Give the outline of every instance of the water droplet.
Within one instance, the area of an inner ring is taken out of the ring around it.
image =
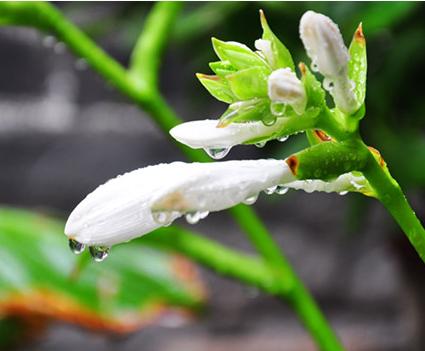
[[[359,190],[363,188],[364,186],[360,184],[359,185],[356,181],[352,180],[351,179],[350,184],[357,190]]]
[[[286,105],[282,103],[278,102],[272,102],[270,105],[270,110],[274,117],[275,116],[283,116],[286,110]]]
[[[42,43],[44,47],[48,48],[52,48],[56,44],[56,40],[54,36],[47,36],[43,38],[43,42]]]
[[[278,185],[276,188],[275,193],[279,195],[283,195],[287,193],[289,189],[289,188],[286,187],[282,185]]]
[[[258,148],[262,148],[266,145],[266,141],[262,141],[264,142],[259,142],[255,143],[255,146]]]
[[[265,126],[272,126],[276,123],[277,119],[275,115],[271,114],[267,114],[263,117],[262,122]]]
[[[327,78],[326,77],[323,81],[323,85],[324,89],[328,91],[332,91],[334,87],[334,82],[331,80]]]
[[[89,249],[90,254],[93,259],[97,262],[101,262],[107,258],[109,254],[110,249],[109,247],[101,246],[90,246]]]
[[[264,190],[264,193],[268,195],[270,195],[274,193],[276,191],[277,187],[278,186],[274,186],[270,187]]]
[[[81,254],[85,249],[85,244],[83,244],[73,239],[69,239],[69,246],[72,252],[77,255]]]
[[[75,68],[80,71],[82,71],[86,69],[87,69],[88,65],[86,60],[82,58],[81,58],[75,61]]]
[[[199,213],[200,219],[204,219],[209,215],[209,211],[200,211]]]
[[[277,141],[282,142],[284,142],[288,140],[289,136],[281,136],[277,138]]]
[[[65,44],[61,42],[57,42],[56,45],[55,43],[53,49],[56,54],[61,54],[65,52]]]
[[[318,72],[319,70],[319,68],[316,62],[313,61],[311,64],[311,70],[314,72]]]
[[[198,223],[200,219],[201,219],[198,211],[194,212],[190,212],[185,215],[186,221],[190,224],[194,224]]]
[[[347,191],[342,191],[338,193],[340,194],[339,195],[343,196],[347,194],[349,192]]]
[[[167,211],[155,211],[153,212],[152,213],[152,217],[155,222],[163,226],[169,226],[172,221],[172,213]]]
[[[242,202],[247,205],[251,205],[255,203],[256,202],[258,198],[258,194],[254,194],[254,195],[249,196]]]
[[[207,154],[212,158],[216,160],[222,159],[222,158],[226,157],[229,152],[231,148],[229,147],[226,147],[222,148],[206,148],[204,149]]]

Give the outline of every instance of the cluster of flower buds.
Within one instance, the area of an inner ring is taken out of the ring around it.
[[[307,150],[285,160],[226,161],[218,163],[187,163],[177,162],[152,166],[133,171],[109,181],[87,196],[72,212],[66,224],[65,231],[74,252],[80,253],[87,244],[94,259],[100,260],[105,257],[111,245],[129,240],[170,224],[183,215],[189,223],[195,223],[213,211],[220,211],[241,203],[253,204],[260,192],[283,194],[290,188],[312,191],[336,192],[342,194],[348,191],[356,191],[371,195],[370,188],[362,174],[352,173],[356,170],[350,166],[351,159],[345,159],[341,166],[336,159],[325,164],[335,163],[335,169],[329,174],[314,160],[302,169],[299,160],[309,161],[314,155]],[[315,124],[320,115],[328,116],[335,112],[326,107],[325,93],[318,81],[305,65],[300,64],[301,80],[297,77],[290,53],[270,29],[262,12],[260,12],[263,36],[254,43],[257,51],[253,51],[243,44],[213,39],[213,47],[220,60],[209,65],[216,75],[197,74],[198,79],[213,96],[230,105],[219,120],[202,120],[183,123],[169,131],[176,140],[193,148],[204,148],[210,156],[216,159],[224,158],[232,146],[240,144],[255,144],[262,147],[267,140],[277,139],[283,142],[289,135],[304,131],[315,131],[326,155],[334,143],[332,138],[316,128]],[[325,16],[309,11],[302,17],[300,27],[301,37],[316,70],[322,73],[339,112],[348,118],[364,103],[366,62],[364,39],[359,26],[349,52],[345,46],[337,26]],[[352,80],[356,84],[353,90]]]

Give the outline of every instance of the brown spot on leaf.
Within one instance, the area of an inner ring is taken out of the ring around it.
[[[366,44],[365,43],[365,38],[363,33],[362,24],[361,22],[355,32],[354,37],[355,41],[362,45]]]
[[[381,154],[376,148],[369,146],[368,147],[369,151],[373,153],[375,155],[379,162],[379,164],[381,167],[385,167],[386,165],[386,163]]]
[[[220,79],[221,78],[216,75],[209,75],[200,73],[196,73],[196,77],[199,79],[206,79],[215,81],[219,81]]]
[[[298,158],[294,155],[286,159],[286,162],[291,170],[291,171],[295,176],[297,175],[298,165],[299,164],[298,159]]]
[[[305,76],[307,72],[307,70],[306,65],[302,62],[300,62],[298,66],[300,71],[303,76]]]
[[[316,129],[314,132],[315,136],[320,140],[325,142],[330,141],[332,141],[332,138],[326,134],[326,133],[321,130]]]

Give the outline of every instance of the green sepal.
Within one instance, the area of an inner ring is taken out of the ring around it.
[[[218,61],[214,62],[208,63],[212,71],[217,75],[223,78],[227,75],[233,73],[237,71],[236,68],[233,67],[229,61]]]
[[[294,63],[291,55],[289,51],[281,41],[277,37],[272,31],[269,26],[265,17],[264,12],[260,9],[260,16],[261,24],[263,31],[262,39],[270,41],[274,58],[274,62],[270,63],[273,70],[289,67],[293,72],[295,69]]]
[[[224,112],[219,121],[218,126],[224,127],[232,123],[254,121],[259,121],[264,119],[267,115],[271,115],[270,108],[270,100],[267,98],[256,98],[244,101],[240,101],[230,105],[228,109]]]
[[[212,75],[196,74],[197,77],[201,83],[208,91],[211,95],[220,101],[227,103],[232,103],[237,100],[225,79],[221,78],[222,77]]]
[[[349,48],[350,60],[348,64],[348,76],[355,84],[354,92],[359,105],[361,105],[364,103],[366,91],[367,69],[367,62],[366,43],[365,38],[362,31],[362,27],[361,22],[354,35],[351,43]]]
[[[299,66],[302,76],[301,81],[303,82],[307,97],[307,107],[321,107],[326,104],[325,97],[326,95],[324,90],[321,85],[321,83],[317,80],[315,76],[304,63],[300,62]]]
[[[226,76],[226,79],[234,95],[240,100],[246,100],[263,97],[266,98],[267,96],[267,88],[268,70],[263,67],[252,67],[246,69],[235,72]]]
[[[249,68],[254,66],[267,67],[267,63],[257,54],[250,49],[246,45],[239,43],[230,41],[226,42],[219,40],[215,38],[212,38],[213,47],[218,57],[223,61],[228,61],[231,65],[237,69],[244,69]]]

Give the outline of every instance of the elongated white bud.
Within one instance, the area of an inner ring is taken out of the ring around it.
[[[201,148],[205,149],[224,148],[229,148],[235,145],[242,144],[250,140],[266,137],[280,130],[286,121],[280,117],[272,126],[265,126],[262,121],[239,123],[234,123],[230,124],[225,127],[217,127],[218,120],[200,120],[183,123],[171,129],[170,132],[171,136],[178,141],[192,148],[197,149]]]
[[[272,72],[268,79],[268,97],[274,102],[278,102],[291,105],[294,109],[296,113],[301,114],[304,112],[306,104],[306,95],[303,83],[299,80],[294,72],[289,68],[282,68]]]
[[[348,77],[348,64],[350,57],[338,27],[329,17],[312,11],[307,11],[302,17],[300,23],[300,36],[308,55],[312,61],[313,70],[317,70],[325,76],[324,86],[331,94],[337,107],[343,112],[349,114],[353,113],[360,107],[355,97],[353,84]]]
[[[66,224],[65,233],[68,237],[86,245],[110,246],[120,242],[124,242],[152,231],[173,221],[184,214],[209,211],[219,211],[236,205],[270,187],[296,180],[284,160],[256,160],[254,161],[229,161],[217,163],[187,163],[177,162],[152,166],[133,171],[113,179],[100,186],[83,200],[72,212]]]
[[[275,62],[274,56],[272,48],[272,43],[268,40],[261,39],[257,39],[255,42],[255,47],[264,57],[268,63],[272,66],[274,66]]]

